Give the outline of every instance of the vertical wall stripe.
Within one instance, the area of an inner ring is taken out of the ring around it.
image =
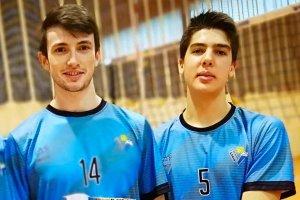
[[[117,56],[121,55],[120,54],[120,45],[118,27],[117,20],[117,16],[116,9],[115,0],[110,0],[111,14],[112,19],[113,35],[115,45],[115,49],[117,53]],[[125,98],[125,90],[124,85],[125,87],[124,81],[124,77],[122,67],[122,63],[119,61],[117,65],[118,73],[119,77],[119,84],[121,100],[123,98]]]
[[[147,39],[149,43],[149,48],[153,48],[153,42],[151,36],[151,29],[150,18],[149,7],[148,2],[147,0],[143,0],[143,4],[142,4],[144,8],[145,14],[145,21],[146,29]],[[143,13],[139,13],[137,14],[141,14]]]
[[[187,0],[182,0],[183,8],[183,12],[182,16],[186,16],[184,17],[185,19],[185,24],[184,22],[185,27],[182,28],[184,29],[188,26],[190,19],[190,13],[188,8],[188,4]]]
[[[211,0],[206,0],[207,8],[210,9],[212,8],[212,5]]]
[[[118,27],[117,16],[116,9],[115,0],[110,0],[111,14],[112,20],[112,24],[114,40],[116,52],[117,52],[117,56],[120,56],[120,49],[119,32]]]
[[[64,4],[64,0],[58,0],[59,6],[65,5]]]
[[[21,31],[22,35],[25,60],[25,64],[27,72],[27,76],[29,83],[29,91],[31,99],[32,100],[36,100],[34,83],[33,76],[32,68],[31,64],[31,60],[29,46],[28,35],[27,30],[25,12],[24,14],[25,9],[23,4],[23,0],[18,0],[18,7],[20,20],[21,26]]]
[[[2,12],[1,3],[0,6],[0,42],[2,54],[4,68],[4,72],[6,85],[6,89],[8,97],[8,101],[10,102],[13,101],[12,92],[12,84],[10,74],[9,60],[8,58],[6,45],[4,29],[3,25]]]
[[[76,4],[78,5],[82,5],[82,1],[80,0],[76,0]]]
[[[250,85],[250,91],[253,92],[259,92],[259,83],[258,76],[256,59],[255,59],[257,54],[256,49],[256,44],[253,42],[255,41],[254,34],[254,30],[255,32],[254,26],[258,26],[256,25],[249,27],[249,44],[251,44],[250,47],[243,47],[246,48],[250,53],[250,58],[249,58],[251,65],[246,67],[250,68],[248,70],[248,72],[251,71],[251,76],[248,75],[248,80],[251,84]],[[251,83],[250,81],[251,79]]]
[[[166,88],[167,94],[167,98],[172,98],[171,87],[172,87],[171,80],[171,75],[169,67],[169,61],[167,51],[165,48],[162,53],[163,53],[163,60],[164,68],[165,78]]]
[[[143,51],[141,51],[139,42],[138,37],[138,29],[139,21],[138,16],[139,14],[137,9],[138,3],[138,1],[136,0],[129,0],[130,17],[131,25],[134,31],[134,38],[136,50],[137,72],[137,77],[139,85],[140,99],[140,112],[143,113],[145,109],[145,86],[143,68],[144,70],[144,56]]]
[[[44,20],[46,16],[46,10],[44,0],[39,0],[40,10],[40,15],[42,20]]]
[[[98,67],[101,67],[101,76],[103,87],[103,98],[108,99],[109,99],[109,91],[108,87],[107,70],[103,63],[104,55],[103,57],[102,37],[102,25],[100,13],[100,5],[98,0],[93,0],[94,6],[95,19],[99,29],[100,41],[100,45],[101,57],[100,66]]]
[[[39,0],[40,8],[40,13],[42,22],[46,17],[46,8],[44,0]],[[50,78],[51,84],[52,95],[53,97],[55,96],[54,91],[54,85],[53,80],[54,79]]]
[[[241,56],[239,57],[243,58],[241,60],[241,66],[244,66],[244,68],[245,69],[241,70],[243,78],[243,80],[242,81],[244,86],[242,92],[243,90],[242,95],[243,95],[248,91],[249,91],[250,86],[249,85],[249,78],[247,74],[247,68],[245,67],[249,67],[246,62],[246,52],[247,50],[246,45],[243,45],[247,42],[244,40],[249,39],[249,34],[247,38],[245,38],[245,34],[242,34],[242,30],[245,29],[249,29],[249,27],[242,27],[244,28],[240,29],[240,41],[241,45],[240,52],[239,52]]]

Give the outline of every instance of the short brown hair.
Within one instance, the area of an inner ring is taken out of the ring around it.
[[[84,7],[79,5],[73,4],[65,4],[65,5],[55,8],[48,13],[45,20],[43,22],[41,29],[42,34],[39,49],[47,58],[47,38],[46,33],[49,28],[55,26],[60,26],[66,30],[70,32],[79,32],[91,34],[92,33],[94,34],[95,50],[97,52],[100,47],[100,38],[97,25],[93,18],[89,14],[88,10]]]

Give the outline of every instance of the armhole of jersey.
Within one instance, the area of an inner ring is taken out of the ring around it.
[[[154,188],[154,190],[150,192],[145,194],[141,194],[140,199],[141,197],[141,200],[155,199],[157,197],[161,195],[167,195],[167,194],[169,191],[169,184],[167,183],[163,183],[165,184],[158,185],[158,186]]]
[[[295,194],[296,194],[295,186],[294,182],[290,181],[259,181],[257,182],[253,182],[245,183],[243,187],[243,192],[248,191],[268,191],[273,190],[282,191],[281,195],[281,199],[289,197]]]

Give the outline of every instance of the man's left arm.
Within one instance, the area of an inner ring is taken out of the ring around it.
[[[255,199],[268,200],[284,198],[291,196],[295,194],[295,188],[293,170],[293,161],[287,133],[282,121],[274,117],[269,117],[254,124],[255,127],[253,131],[257,134],[254,141],[253,155],[251,164],[247,173],[246,180],[243,186],[243,192],[242,199],[244,200]]]

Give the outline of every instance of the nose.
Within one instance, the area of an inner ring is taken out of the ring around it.
[[[207,49],[207,50],[203,56],[202,59],[202,66],[205,67],[209,67],[213,66],[213,60],[212,56],[213,58],[213,53],[212,51]]]
[[[67,62],[67,65],[70,66],[77,66],[78,64],[78,60],[76,54],[76,52],[70,52],[70,56]]]

